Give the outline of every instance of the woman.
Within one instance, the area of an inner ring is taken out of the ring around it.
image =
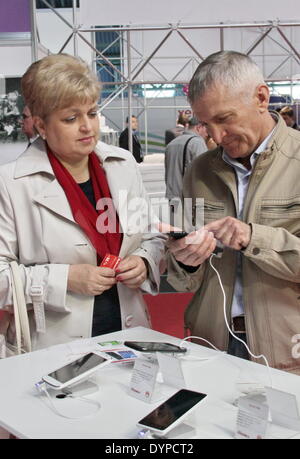
[[[163,252],[164,236],[149,233],[148,222],[136,230],[136,216],[141,217],[147,199],[135,160],[125,150],[99,142],[99,125],[97,109],[97,101],[99,97],[99,83],[87,65],[81,60],[68,55],[49,56],[33,64],[24,75],[22,81],[23,95],[33,117],[35,126],[40,136],[16,161],[0,167],[0,308],[11,312],[12,295],[8,262],[16,259],[20,264],[26,298],[30,311],[33,345],[34,349],[68,341],[97,335],[139,325],[149,326],[148,314],[141,292],[157,293],[159,285],[159,262]],[[116,270],[99,266],[106,253],[118,256],[122,259]],[[133,199],[135,204],[134,212],[130,210]],[[47,323],[43,326],[43,312]]]

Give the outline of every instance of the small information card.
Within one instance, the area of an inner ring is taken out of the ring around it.
[[[238,412],[236,432],[235,438],[240,439],[262,439],[266,437],[266,433],[268,425],[268,416],[269,410],[268,406],[265,402],[264,398],[260,399],[259,397],[251,395],[240,397],[238,404]]]
[[[133,371],[129,390],[129,394],[136,398],[144,401],[149,402],[153,401],[156,383],[157,373],[158,375],[159,365],[156,359],[148,359],[140,357],[135,362]]]

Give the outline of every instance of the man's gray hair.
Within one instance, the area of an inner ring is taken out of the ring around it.
[[[262,73],[257,64],[250,59],[247,55],[234,51],[222,51],[210,55],[198,66],[189,84],[189,93],[188,98],[191,105],[199,98],[203,96],[207,90],[216,85],[223,85],[230,91],[241,91],[246,88],[245,97],[251,96],[248,91],[255,88],[260,84],[265,84]]]

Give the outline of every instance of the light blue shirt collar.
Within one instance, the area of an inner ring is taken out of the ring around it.
[[[265,150],[270,139],[275,129],[275,127],[270,133],[262,142],[252,154],[250,158],[251,168],[253,168],[253,166],[259,154]],[[223,152],[222,157],[225,162],[237,169],[243,170],[244,171],[248,169],[241,163],[235,159],[231,158],[224,149]],[[249,173],[251,173],[251,170],[249,170]]]

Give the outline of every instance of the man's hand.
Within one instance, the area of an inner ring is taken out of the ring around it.
[[[203,228],[199,230],[194,231],[181,239],[177,239],[170,237],[169,238],[166,244],[169,250],[174,256],[176,260],[188,266],[198,266],[204,262],[209,257],[216,247],[216,240],[212,232],[207,231],[207,230]],[[165,233],[176,232],[181,231],[181,229],[162,222],[158,225],[159,231]]]
[[[251,237],[251,226],[235,218],[231,217],[226,217],[215,221],[204,226],[206,230],[213,233],[215,238],[219,241],[225,246],[229,247],[236,250],[240,250],[247,247],[250,241]]]
[[[213,233],[206,230],[202,228],[189,234],[185,237],[181,239],[177,240],[171,237],[169,239],[166,244],[170,252],[175,256],[176,260],[188,266],[193,266],[195,267],[201,265],[211,254],[214,250],[216,246],[216,240],[214,237]]]

